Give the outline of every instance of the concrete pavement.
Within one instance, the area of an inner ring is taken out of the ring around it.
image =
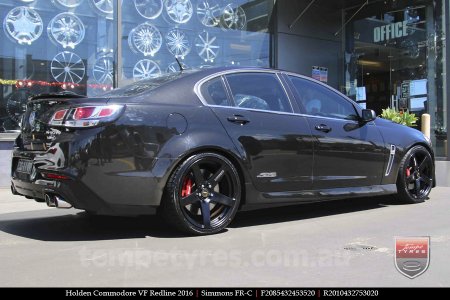
[[[440,187],[433,190],[429,201],[416,205],[400,205],[391,197],[381,197],[347,200],[239,213],[229,229],[220,234],[204,237],[187,237],[178,235],[156,217],[123,218],[111,217],[101,217],[93,218],[80,211],[48,208],[44,204],[9,194],[9,189],[0,189],[0,286],[61,286],[74,287],[95,286],[118,287],[127,286],[158,287],[179,286],[224,287],[233,286],[254,287],[258,286],[325,287],[380,287],[399,286],[403,287],[450,286],[450,188]],[[400,274],[394,266],[394,240],[395,236],[431,236],[431,259],[429,269],[417,278],[411,280]]]

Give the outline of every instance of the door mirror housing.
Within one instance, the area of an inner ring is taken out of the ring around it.
[[[369,122],[373,121],[377,118],[376,114],[373,110],[369,109],[363,109],[362,112],[361,120],[366,123]]]

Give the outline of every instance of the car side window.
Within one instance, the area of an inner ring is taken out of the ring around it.
[[[217,77],[202,84],[201,88],[201,92],[203,96],[207,103],[211,105],[230,106],[226,91],[221,77]]]
[[[316,116],[352,120],[357,120],[358,116],[354,106],[347,100],[325,87],[317,83],[308,80],[293,76],[288,76],[298,93],[299,99],[297,99],[299,106],[304,108],[306,114]]]
[[[229,74],[225,76],[228,82],[236,106],[242,108],[256,109],[283,112],[293,112],[288,98],[277,76],[271,73],[250,73],[245,73]]]

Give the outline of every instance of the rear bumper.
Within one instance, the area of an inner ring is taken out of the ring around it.
[[[153,176],[151,171],[145,172],[148,176],[144,179],[140,176],[131,176],[127,173],[112,172],[113,168],[123,169],[127,164],[122,163],[123,158],[113,159],[103,165],[96,164],[97,159],[88,159],[82,163],[72,159],[72,167],[67,166],[67,163],[58,167],[58,162],[50,152],[40,152],[24,151],[17,148],[13,151],[11,174],[12,191],[30,198],[45,200],[45,194],[55,195],[60,197],[75,208],[99,214],[112,215],[142,215],[155,214],[161,198],[158,192],[163,191],[158,186],[157,181]],[[20,173],[16,171],[19,159],[33,160],[33,168],[31,174]],[[57,180],[45,178],[44,173],[49,173],[67,176],[67,180]],[[64,154],[64,161],[68,161],[69,154]],[[57,160],[61,159],[63,153],[58,153]],[[74,149],[73,145],[69,145],[64,149]],[[129,187],[134,185],[134,189]]]
[[[105,215],[147,215],[156,214],[157,206],[138,205],[116,204],[109,203],[99,198],[96,194],[91,192],[82,184],[69,180],[65,182],[46,180],[38,180],[31,182],[12,177],[11,183],[17,193],[21,195],[44,200],[45,194],[58,195],[75,208],[88,211],[93,213]]]

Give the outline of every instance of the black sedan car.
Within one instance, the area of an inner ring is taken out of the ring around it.
[[[192,234],[212,234],[223,230],[232,220],[237,210],[366,196],[396,194],[401,201],[415,203],[424,201],[434,186],[434,156],[430,142],[420,131],[378,118],[372,110],[361,109],[355,102],[324,84],[294,73],[260,68],[216,68],[198,71],[186,71],[136,83],[115,90],[98,98],[88,98],[68,93],[41,95],[30,100],[22,121],[21,135],[16,140],[12,162],[12,192],[61,208],[75,207],[94,214],[137,215],[159,213],[176,228]]]

